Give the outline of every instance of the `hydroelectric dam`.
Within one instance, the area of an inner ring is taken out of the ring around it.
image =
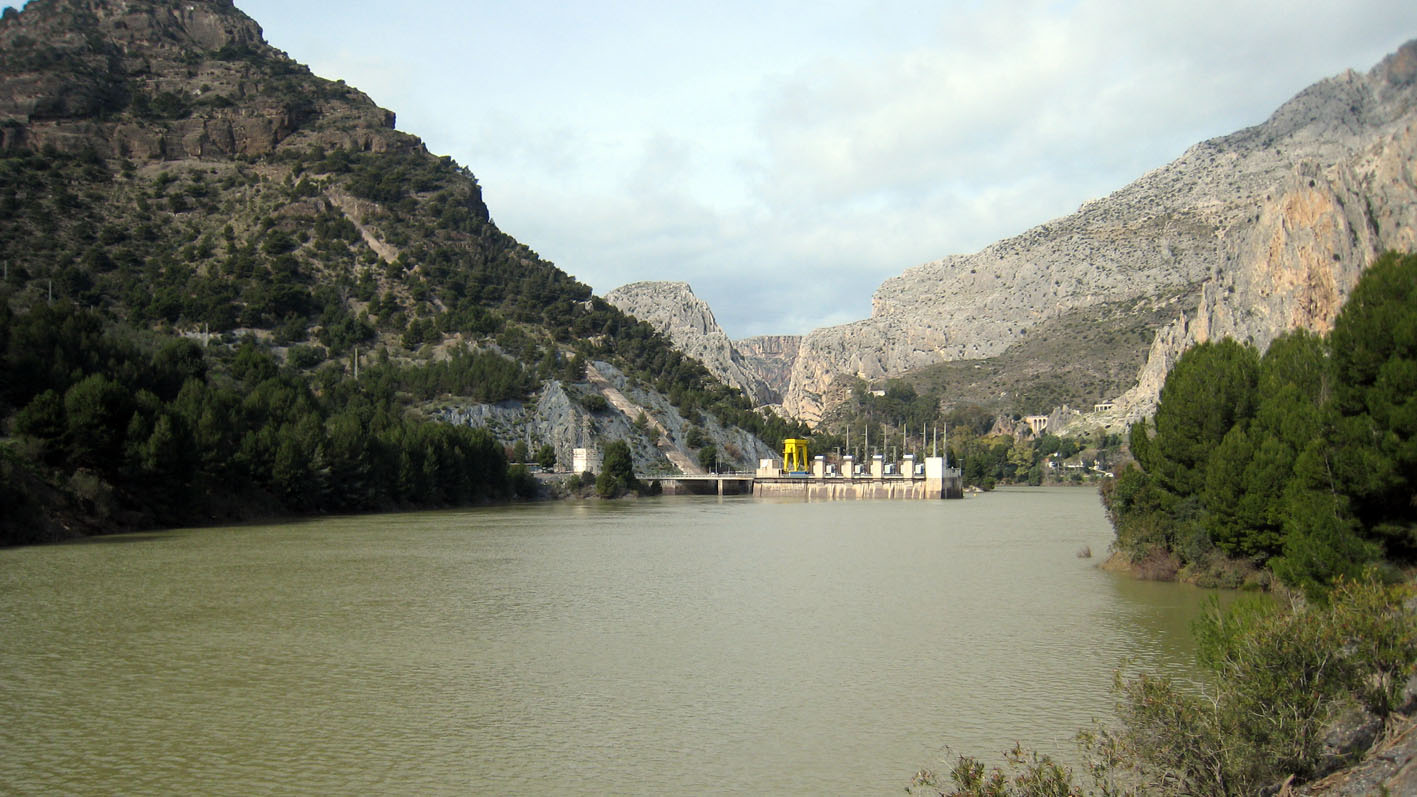
[[[964,498],[962,470],[948,467],[945,457],[925,457],[919,462],[910,454],[901,463],[885,463],[883,455],[875,455],[868,466],[858,465],[848,454],[839,468],[819,456],[806,468],[804,444],[797,449],[789,439],[781,468],[774,460],[762,460],[756,472],[646,477],[659,480],[665,494],[734,495],[747,494],[768,498],[792,498],[811,501],[864,500],[931,500]]]

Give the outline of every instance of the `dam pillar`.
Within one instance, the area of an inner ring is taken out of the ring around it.
[[[925,457],[925,495],[929,498],[942,498],[945,494],[945,486],[944,482],[945,470],[943,457]]]

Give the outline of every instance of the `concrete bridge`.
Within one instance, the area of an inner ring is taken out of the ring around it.
[[[723,474],[692,474],[651,477],[641,477],[641,481],[657,480],[662,484],[665,495],[731,495],[750,494],[754,492],[755,475],[751,473],[725,473]]]

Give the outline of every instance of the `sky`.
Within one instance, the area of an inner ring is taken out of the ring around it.
[[[1180,156],[1193,143],[1258,123],[1302,88],[1346,69],[1367,70],[1417,33],[1417,4],[1409,0],[932,0],[717,0],[502,1],[234,0],[262,25],[268,41],[325,78],[343,79],[397,114],[397,126],[474,171],[497,226],[600,293],[640,280],[687,281],[732,337],[800,333],[869,316],[873,289],[910,266],[969,252],[1075,210]]]

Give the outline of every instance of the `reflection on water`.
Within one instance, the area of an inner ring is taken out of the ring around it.
[[[1143,666],[1185,674],[1190,655],[1188,625],[1205,593],[1187,587],[1142,583],[1100,572],[1076,550],[1104,551],[1111,536],[1094,493],[1081,490],[1020,490],[953,502],[772,503],[712,498],[523,506],[149,534],[141,544],[54,546],[0,551],[0,708],[0,780],[20,792],[549,792],[896,792],[920,766],[938,766],[946,748],[991,756],[1019,742],[1068,755],[1075,730],[1110,711],[1110,672],[1125,655]]]

